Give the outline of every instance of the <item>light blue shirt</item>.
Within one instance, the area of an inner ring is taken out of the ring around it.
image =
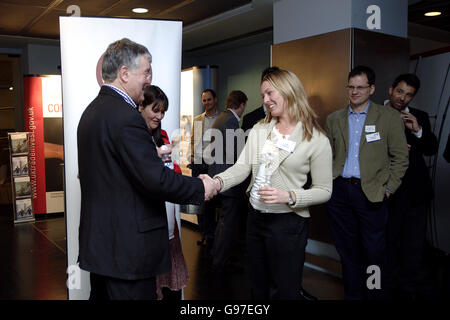
[[[348,151],[343,171],[342,170],[341,176],[345,178],[355,177],[356,178],[360,178],[360,173],[359,154],[361,138],[366,118],[370,104],[370,100],[365,110],[359,113],[353,111],[353,110],[349,105],[348,120],[348,145],[349,143]]]

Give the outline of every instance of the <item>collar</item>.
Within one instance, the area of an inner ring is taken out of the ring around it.
[[[212,117],[208,116],[207,112],[205,110],[204,114],[205,112],[205,117],[209,118],[210,119],[214,119],[218,116],[218,112],[216,108],[216,111],[214,115]]]
[[[137,105],[136,104],[127,93],[126,93],[122,90],[110,84],[103,84],[103,86],[106,86],[112,89],[120,95],[122,96],[122,98],[134,108],[137,109]]]
[[[349,112],[348,111],[349,116],[351,114],[365,114],[367,115],[369,107],[370,107],[371,101],[369,100],[367,105],[365,109],[361,112],[360,113],[356,112],[352,109],[350,105],[348,106]]]
[[[405,112],[411,113],[410,112],[408,105],[403,109]],[[386,107],[389,102],[389,99],[388,99],[384,101],[384,104]],[[396,110],[398,109],[393,108]]]
[[[233,115],[234,115],[238,122],[240,121],[240,117],[231,109],[226,109],[230,111],[231,111]]]

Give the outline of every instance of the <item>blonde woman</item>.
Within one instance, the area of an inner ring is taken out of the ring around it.
[[[251,204],[247,224],[247,246],[252,287],[252,298],[257,299],[301,299],[300,289],[307,237],[307,219],[310,215],[307,207],[329,201],[332,189],[332,151],[327,137],[317,121],[317,117],[309,104],[303,87],[296,75],[289,71],[280,69],[265,75],[260,85],[263,101],[268,111],[267,116],[253,127],[249,134],[248,140],[235,165],[214,177],[218,188],[223,192],[242,182],[251,174],[251,182],[247,190]],[[312,186],[308,189],[304,189],[308,174],[312,175]]]

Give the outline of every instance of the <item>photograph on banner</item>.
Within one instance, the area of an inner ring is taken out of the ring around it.
[[[11,154],[13,155],[17,155],[26,154],[29,152],[28,141],[28,134],[26,133],[9,133],[10,140],[11,146]]]
[[[33,218],[32,202],[30,197],[26,199],[20,199],[15,201],[16,211],[16,215],[15,220],[19,221],[22,220],[26,220],[32,218]]]
[[[20,156],[18,157],[12,157],[12,167],[13,177],[28,175],[28,157],[26,156]]]
[[[25,176],[23,177],[18,177],[14,178],[15,193],[16,197],[16,198],[20,198],[31,197],[31,187],[30,178],[29,176]]]

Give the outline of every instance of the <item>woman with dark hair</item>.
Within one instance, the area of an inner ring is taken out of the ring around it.
[[[169,236],[169,243],[171,254],[172,269],[168,273],[157,275],[156,280],[157,292],[158,300],[165,299],[169,300],[174,299],[181,299],[181,289],[185,287],[189,277],[188,272],[182,250],[180,235],[180,213],[179,206],[172,203],[166,202],[166,210],[168,222]],[[165,145],[170,145],[170,141],[166,132],[161,129],[161,121],[164,117],[165,113],[168,109],[168,99],[164,92],[157,86],[152,85],[146,87],[144,91],[144,99],[142,103],[139,107],[139,111],[146,122],[155,143],[158,149],[158,153],[164,160],[166,166],[181,174],[181,170],[178,164],[171,161],[169,152],[170,148],[164,152],[160,149]]]

